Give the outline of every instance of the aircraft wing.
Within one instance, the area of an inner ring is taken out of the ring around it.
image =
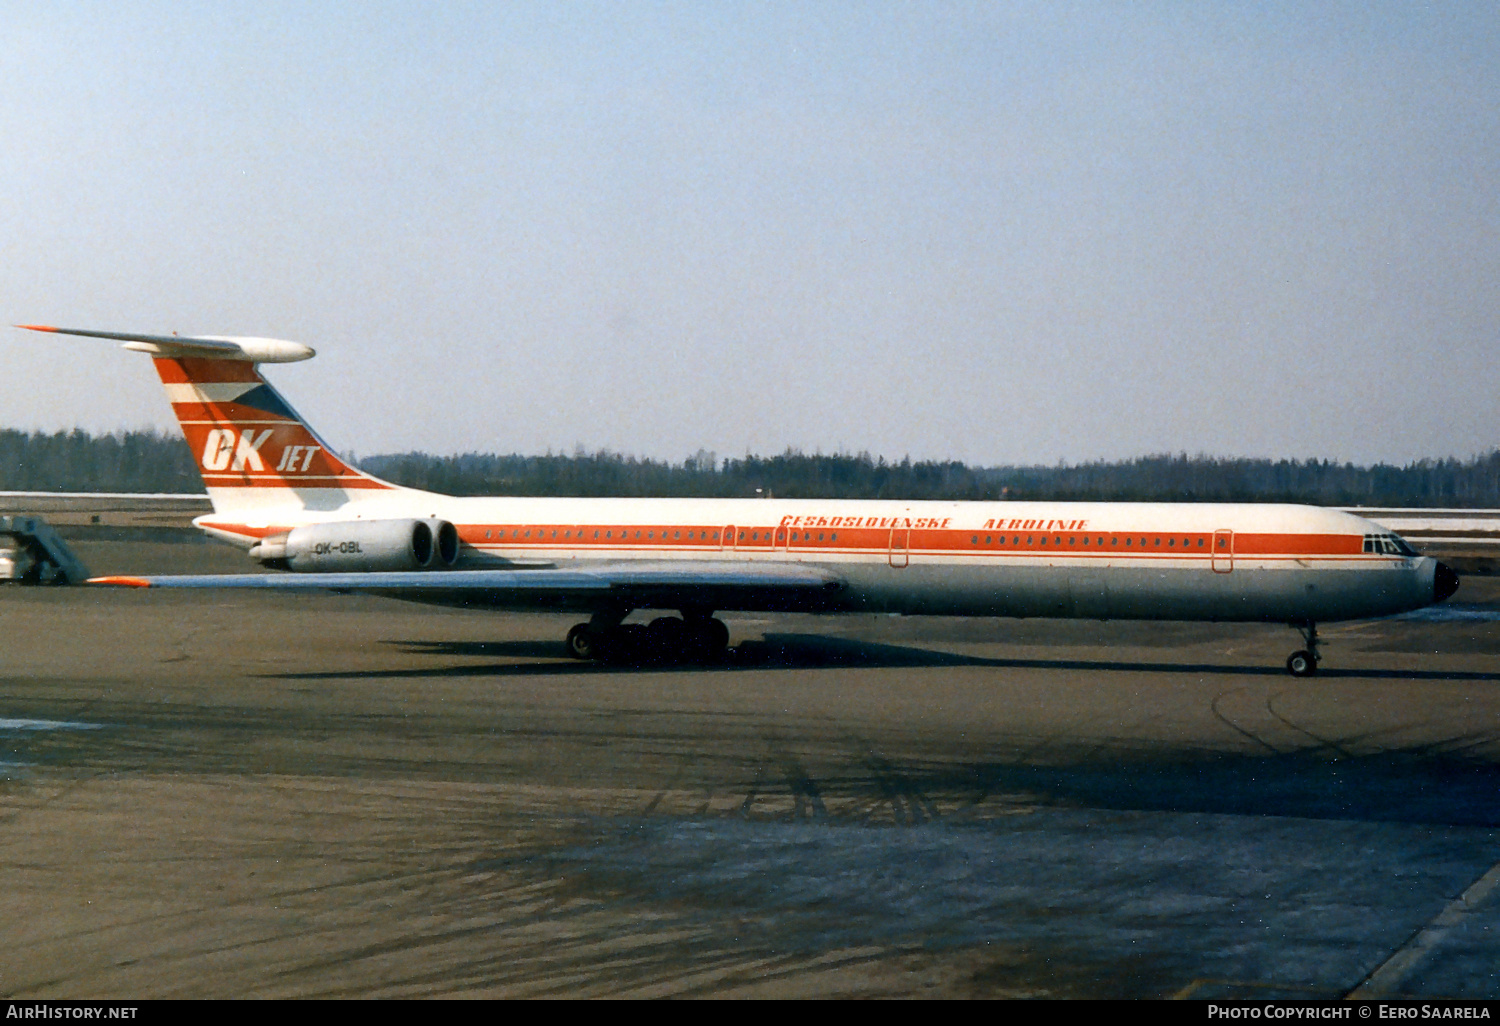
[[[735,562],[667,561],[600,564],[578,569],[498,569],[395,572],[275,573],[212,575],[121,576],[92,578],[92,584],[146,588],[235,589],[354,592],[449,604],[572,608],[622,605],[637,608],[680,608],[686,605],[722,609],[813,609],[827,607],[844,585],[842,578],[825,569],[797,564],[760,564]]]

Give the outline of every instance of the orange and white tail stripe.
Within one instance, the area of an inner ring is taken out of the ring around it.
[[[370,491],[390,491],[399,488],[348,465],[333,453],[262,376],[254,363],[236,360],[181,357],[152,358],[217,513],[275,506],[330,509]]]

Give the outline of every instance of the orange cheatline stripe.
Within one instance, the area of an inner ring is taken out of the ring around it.
[[[252,527],[244,524],[208,521],[204,521],[201,526],[249,537],[259,538],[290,531],[292,528],[285,526]]]
[[[139,588],[148,588],[152,586],[151,582],[145,578],[135,576],[115,575],[89,578],[87,583],[100,585],[119,586]]]
[[[1202,532],[997,532],[972,529],[910,530],[896,549],[933,554],[1038,555],[1047,556],[1174,559],[1300,557],[1337,558],[1362,555],[1362,535],[1238,534],[1233,552],[1214,548],[1214,535]],[[520,524],[460,526],[461,537],[467,542],[495,547],[616,547],[665,548],[719,545],[719,529],[698,525]],[[793,551],[836,550],[883,550],[890,547],[891,529],[857,529],[822,530],[822,540],[807,537],[812,531],[755,526],[740,528],[736,547],[785,547]]]
[[[165,384],[197,384],[242,382],[257,383],[263,382],[253,363],[235,360],[215,360],[211,359],[152,357],[161,381]]]

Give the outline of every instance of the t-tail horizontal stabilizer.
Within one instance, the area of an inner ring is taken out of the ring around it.
[[[124,348],[163,357],[232,360],[255,363],[287,363],[311,359],[315,354],[315,349],[300,343],[272,338],[223,336],[184,337],[175,335],[165,336],[72,329],[41,325],[16,325],[27,330],[123,341]]]
[[[150,354],[214,506],[217,523],[230,523],[230,530],[219,530],[208,517],[199,526],[248,545],[251,539],[241,528],[252,517],[266,518],[273,509],[282,518],[305,509],[332,510],[374,494],[402,490],[350,466],[329,447],[264,378],[257,364],[295,362],[313,357],[314,349],[296,342],[258,337],[152,335],[62,328],[40,325],[17,325],[28,330],[122,341],[127,349]]]

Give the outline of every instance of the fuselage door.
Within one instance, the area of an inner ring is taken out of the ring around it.
[[[785,550],[787,546],[787,529],[785,526],[776,528],[774,542],[774,548],[781,550]]]
[[[736,527],[733,525],[728,525],[722,528],[720,547],[726,550],[733,550],[735,546],[735,539]]]
[[[1230,573],[1233,569],[1233,531],[1228,529],[1221,529],[1214,532],[1211,560],[1213,571],[1217,573]]]
[[[910,528],[905,526],[891,528],[889,547],[889,563],[892,567],[899,568],[906,567],[909,562],[909,544]]]

